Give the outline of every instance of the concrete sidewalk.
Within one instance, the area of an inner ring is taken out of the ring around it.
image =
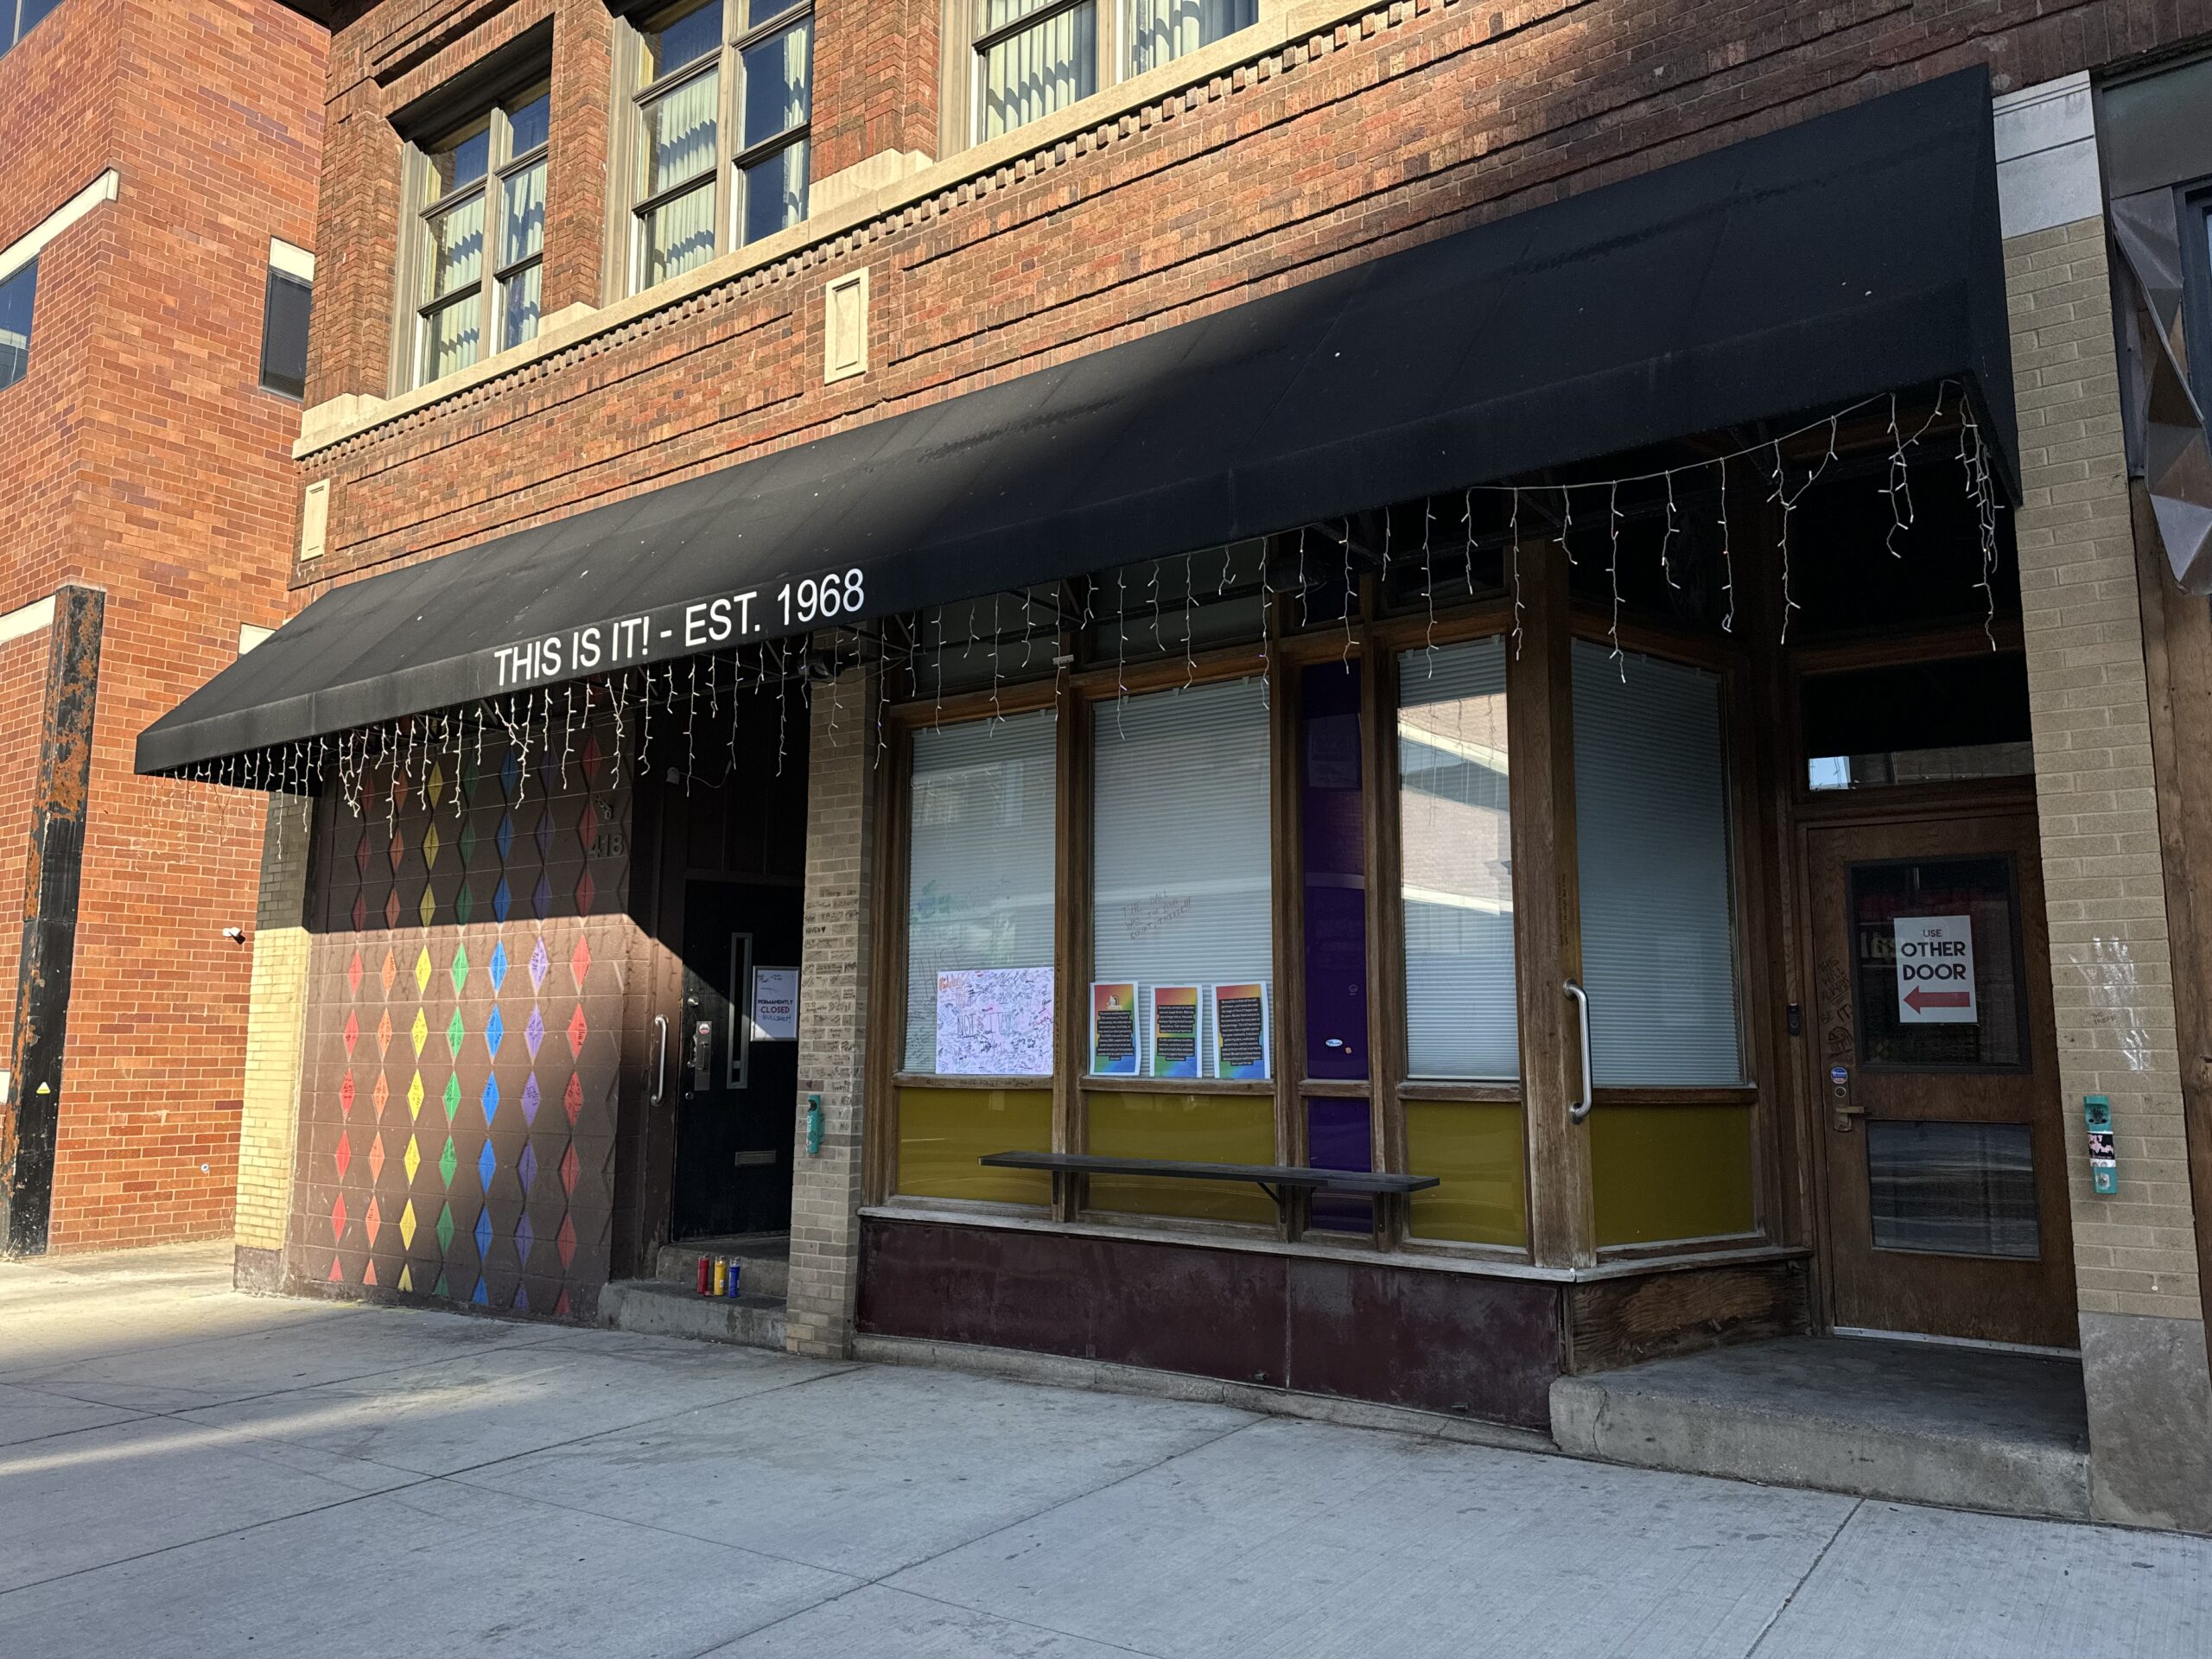
[[[0,1267],[0,1654],[50,1656],[511,1654],[812,1656],[850,1659],[1440,1656],[1934,1659],[2199,1656],[2212,1650],[2212,1541],[1925,1510],[1270,1418],[1212,1406],[1039,1388],[950,1372],[843,1364],[593,1330],[234,1295],[226,1246]]]

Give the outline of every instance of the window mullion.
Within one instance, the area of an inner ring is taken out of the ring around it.
[[[728,41],[728,29],[725,29],[725,41],[720,58],[722,81],[715,150],[716,191],[715,204],[715,254],[726,253],[740,245],[736,219],[740,194],[734,175],[734,156],[742,117],[742,58],[740,50]]]

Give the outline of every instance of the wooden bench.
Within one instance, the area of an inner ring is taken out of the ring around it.
[[[1440,1185],[1439,1178],[1410,1174],[1333,1170],[1312,1167],[1216,1163],[1033,1151],[1009,1151],[984,1155],[978,1161],[987,1166],[1042,1171],[1057,1175],[1121,1175],[1172,1179],[1248,1181],[1256,1185],[1277,1204],[1279,1212],[1287,1223],[1289,1198],[1294,1192],[1332,1192],[1373,1196],[1402,1196]]]

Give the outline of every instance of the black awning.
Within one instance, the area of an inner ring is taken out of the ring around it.
[[[1268,533],[1682,436],[1955,378],[1979,403],[2002,471],[2016,448],[1988,82],[1979,68],[1898,92],[1636,178],[1492,222],[1046,369],[329,592],[140,737],[139,769],[167,771],[619,666],[802,632],[814,622],[779,597],[805,578],[835,578],[839,621],[894,613]]]

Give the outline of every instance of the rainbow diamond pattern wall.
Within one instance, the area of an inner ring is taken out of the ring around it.
[[[608,733],[581,731],[524,760],[510,749],[433,749],[389,789],[372,785],[357,814],[336,796],[321,800],[312,888],[310,997],[289,1264],[295,1280],[379,1294],[442,1300],[500,1311],[591,1319],[608,1274],[632,797]]]

